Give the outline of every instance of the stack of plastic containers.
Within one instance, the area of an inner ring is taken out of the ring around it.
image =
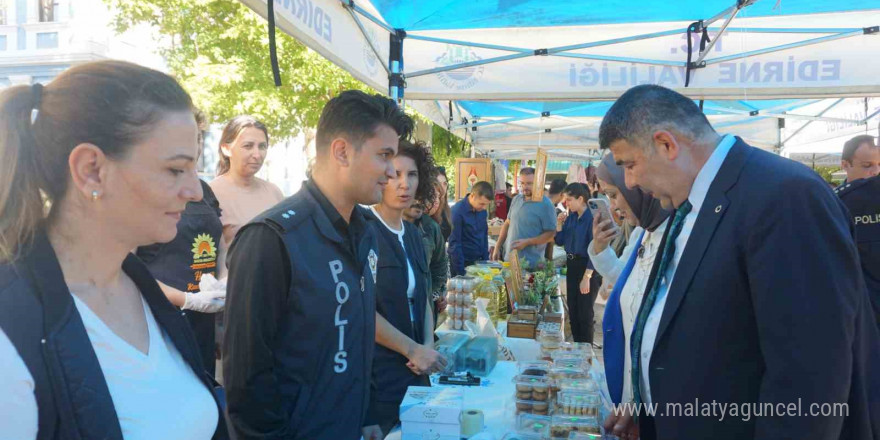
[[[599,413],[601,406],[601,399],[597,384],[590,378],[588,372],[593,351],[583,346],[561,343],[551,353],[552,362],[540,361],[518,363],[519,374],[514,378],[515,392],[516,429],[519,436],[524,439],[535,440],[568,440],[570,436],[576,438],[597,439],[601,438]]]
[[[451,327],[455,330],[462,330],[467,328],[466,322],[475,322],[477,314],[474,294],[478,284],[476,278],[458,276],[447,280],[447,295],[448,311],[451,323]]]

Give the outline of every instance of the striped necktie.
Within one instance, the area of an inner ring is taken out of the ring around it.
[[[672,224],[668,232],[659,267],[650,291],[644,299],[637,317],[631,339],[632,387],[635,404],[642,403],[640,386],[641,376],[640,370],[641,348],[643,336],[646,324],[661,287],[666,282],[666,270],[675,253],[675,241],[680,234],[686,217],[692,209],[691,203],[686,200],[676,211]]]

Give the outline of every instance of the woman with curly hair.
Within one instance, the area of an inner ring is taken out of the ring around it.
[[[408,386],[430,386],[428,375],[445,367],[445,358],[433,349],[433,317],[430,299],[430,274],[421,234],[414,225],[404,220],[404,211],[410,208],[416,200],[433,200],[435,179],[433,161],[424,144],[400,140],[397,154],[393,161],[396,175],[386,184],[381,202],[371,208],[378,232],[378,263],[376,283],[377,304],[376,347],[373,364],[373,382],[377,388],[373,394],[366,425],[378,424],[385,434],[397,424],[400,405]]]
[[[435,186],[436,192],[434,197],[429,205],[427,214],[439,224],[445,240],[448,241],[452,233],[452,215],[448,200],[448,180],[445,167],[438,167],[435,180]]]

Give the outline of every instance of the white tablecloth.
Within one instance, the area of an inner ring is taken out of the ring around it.
[[[481,387],[471,387],[455,386],[464,390],[464,410],[478,409],[484,412],[485,426],[483,433],[489,433],[496,440],[501,440],[507,432],[515,432],[515,410],[514,403],[515,387],[511,380],[517,373],[516,361],[499,361],[489,376],[483,379]],[[509,347],[519,361],[524,360],[534,360],[540,358],[540,344],[533,339],[505,338]],[[400,428],[396,428],[387,436],[385,440],[401,440]],[[448,327],[441,326],[437,331],[438,336],[449,332],[467,333],[449,329]],[[506,334],[506,322],[498,324],[501,334]],[[434,383],[431,386],[445,386]],[[436,381],[436,374],[431,381]]]
[[[497,440],[501,440],[507,432],[515,432],[515,415],[513,399],[515,387],[511,380],[516,374],[516,362],[506,361],[500,361],[488,377],[484,379],[484,384],[479,387],[457,387],[463,389],[464,401],[464,410],[477,409],[483,411],[485,420],[484,433],[490,433]],[[387,436],[385,440],[401,440],[401,434],[399,426]],[[433,384],[432,386],[445,386],[443,385]]]

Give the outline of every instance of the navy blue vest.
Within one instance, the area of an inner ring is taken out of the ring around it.
[[[370,400],[370,375],[374,351],[376,302],[375,286],[378,258],[375,229],[363,219],[363,209],[356,207],[351,221],[363,227],[362,233],[357,236],[354,255],[348,237],[342,237],[308,189],[304,188],[297,193],[256,218],[246,228],[256,223],[268,224],[283,241],[290,260],[291,285],[287,297],[286,318],[279,325],[277,340],[282,342],[275,349],[275,370],[285,413],[290,414],[289,427],[295,439],[359,439]]]
[[[13,343],[35,381],[35,392],[39,413],[38,440],[61,439],[94,439],[123,440],[122,433],[107,384],[83,323],[64,280],[61,268],[44,230],[40,229],[24,256],[14,263],[0,265],[0,326]],[[135,255],[129,255],[123,263],[123,270],[137,286],[159,325],[169,336],[181,355],[209,390],[216,385],[204,370],[192,332],[182,314],[166,298],[144,264]],[[224,417],[219,417],[215,440],[228,438]]]
[[[417,227],[404,220],[404,241],[406,249],[405,254],[396,235],[387,229],[371,212],[371,218],[379,232],[379,256],[377,284],[377,311],[395,328],[414,341],[422,345],[425,341],[424,328],[430,274],[427,266],[424,245]],[[406,365],[409,360],[401,354],[377,344],[375,358],[373,362],[373,379],[377,388],[375,401],[401,403],[408,386],[415,385],[424,385],[424,377],[415,375]],[[410,319],[410,309],[407,295],[408,279],[407,258],[413,270],[416,285],[414,291],[414,324]]]

